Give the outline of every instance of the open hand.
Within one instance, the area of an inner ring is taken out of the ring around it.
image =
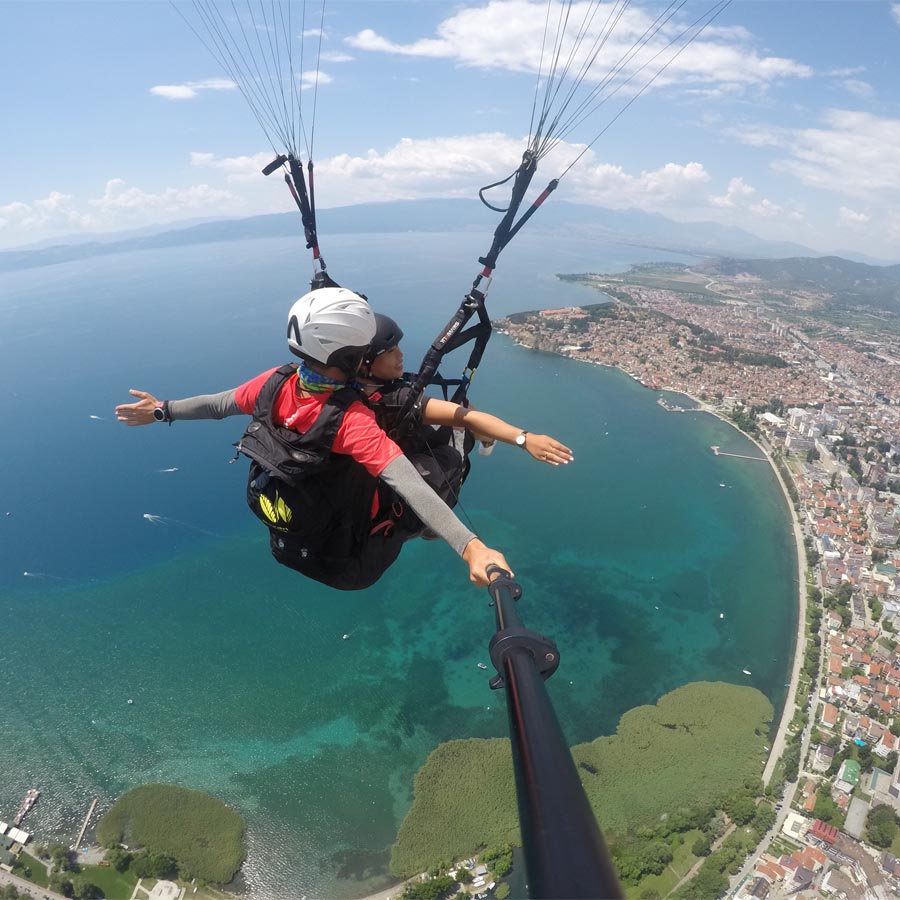
[[[547,435],[527,433],[524,449],[535,459],[553,466],[564,465],[574,460],[574,456],[569,448]]]
[[[116,420],[124,422],[129,426],[147,425],[155,422],[153,412],[160,402],[152,394],[142,391],[132,389],[128,392],[133,396],[140,398],[137,402],[115,406]]]

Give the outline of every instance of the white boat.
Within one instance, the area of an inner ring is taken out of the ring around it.
[[[749,676],[750,675],[752,675],[752,672],[748,669],[744,668],[743,670],[742,668],[742,673]]]
[[[476,666],[480,669],[485,670],[487,669],[487,665],[482,662],[478,662]]]

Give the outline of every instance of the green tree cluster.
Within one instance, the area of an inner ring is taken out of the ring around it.
[[[103,896],[101,889],[84,877],[70,872],[54,872],[49,879],[49,886],[51,890],[76,900],[97,900]]]
[[[867,842],[879,848],[886,849],[891,846],[897,834],[898,828],[898,821],[895,811],[890,807],[882,805],[871,808],[866,820],[865,833]]]
[[[513,854],[512,847],[508,842],[506,844],[488,849],[482,852],[479,856],[480,861],[499,879],[505,876],[512,869]]]
[[[437,900],[449,896],[456,883],[454,877],[449,875],[443,875],[423,881],[415,881],[406,886],[403,897],[409,900]]]
[[[177,877],[178,873],[178,867],[176,861],[173,857],[160,853],[145,850],[135,856],[130,865],[131,871],[139,878],[155,878],[159,879]]]

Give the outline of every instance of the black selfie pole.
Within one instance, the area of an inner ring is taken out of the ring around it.
[[[599,827],[591,809],[544,683],[559,665],[559,652],[554,642],[522,626],[515,603],[521,595],[521,588],[504,570],[492,565],[487,574],[493,579],[488,588],[496,612],[497,630],[489,645],[491,660],[498,673],[490,682],[491,689],[505,688],[521,831],[530,897],[536,900],[604,900],[624,897]]]

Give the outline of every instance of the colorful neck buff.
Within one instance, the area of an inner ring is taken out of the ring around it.
[[[314,394],[340,390],[348,386],[348,382],[333,379],[315,372],[307,366],[305,362],[301,361],[298,368],[298,386],[307,392]],[[356,386],[351,381],[349,386]]]

